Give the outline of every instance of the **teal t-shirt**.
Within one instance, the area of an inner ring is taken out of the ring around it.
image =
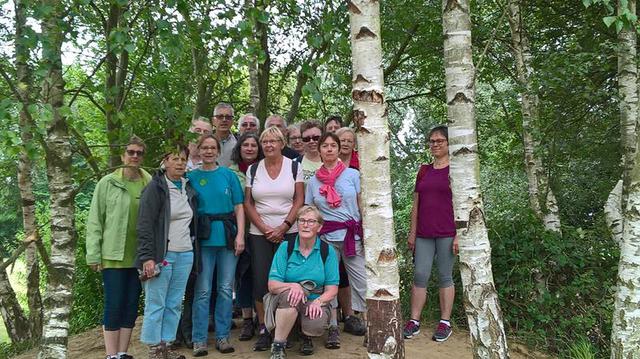
[[[196,169],[187,173],[187,176],[192,186],[198,194],[198,215],[211,215],[228,213],[234,211],[234,206],[243,203],[244,199],[243,190],[235,173],[227,168],[218,166],[215,170],[210,170]],[[215,221],[211,223],[211,234],[208,240],[200,242],[201,246],[226,246],[224,227],[221,221]]]
[[[286,283],[300,282],[306,280],[310,280],[316,283],[316,286],[339,285],[338,259],[333,247],[330,244],[327,258],[323,265],[320,249],[320,239],[316,238],[315,244],[313,249],[305,259],[299,250],[299,238],[296,238],[293,251],[288,259],[287,250],[287,242],[282,242],[274,256],[269,274],[269,280],[273,280]],[[308,298],[310,300],[316,299],[320,295],[311,293]]]

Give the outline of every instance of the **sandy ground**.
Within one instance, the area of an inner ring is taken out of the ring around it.
[[[426,326],[417,337],[405,342],[406,358],[411,359],[416,358],[443,359],[472,358],[471,345],[468,332],[454,328],[452,336],[445,343],[437,343],[431,340],[432,330],[431,326]],[[70,341],[70,359],[83,359],[104,358],[104,346],[100,328],[96,328],[72,337]],[[341,333],[341,349],[335,350],[324,349],[324,338],[314,338],[316,351],[313,357],[318,358],[363,358],[367,356],[366,349],[363,345],[363,337],[358,337],[345,333]],[[243,342],[238,341],[239,329],[233,329],[231,335],[231,341],[237,351],[231,354],[220,354],[215,350],[213,340],[209,341],[210,346],[209,355],[202,358],[227,358],[231,359],[250,358],[269,358],[269,352],[252,352],[253,341]],[[146,358],[146,346],[139,342],[141,322],[139,317],[139,322],[134,331],[134,335],[129,353],[138,359]],[[529,351],[525,348],[513,343],[510,347],[511,359],[549,358],[541,354]],[[287,351],[288,358],[303,358],[298,352],[298,342],[293,347]],[[35,358],[35,352],[32,351],[16,357],[20,359]],[[187,358],[193,358],[189,349],[180,349]]]

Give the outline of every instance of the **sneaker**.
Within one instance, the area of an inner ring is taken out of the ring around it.
[[[208,355],[208,351],[207,344],[206,342],[194,342],[193,345],[193,356],[196,357],[204,356]]]
[[[347,316],[344,320],[344,332],[346,332],[356,336],[363,336],[366,331],[366,327],[363,320],[355,316]]]
[[[325,344],[325,348],[330,349],[339,349],[340,347],[340,337],[339,328],[336,326],[330,326],[328,330],[327,338]]]
[[[285,346],[281,343],[273,343],[271,347],[271,354],[270,359],[286,359]]]
[[[254,324],[252,319],[244,319],[243,322],[240,337],[239,335],[239,340],[242,341],[247,341],[252,339],[255,334]]]
[[[163,345],[162,344],[159,344],[155,345],[150,345],[148,348],[148,358],[151,359],[164,359],[165,357],[165,349]]]
[[[301,344],[300,349],[300,353],[303,355],[312,355],[314,352],[314,348],[312,340],[310,337],[301,334],[300,336],[302,341]]]
[[[228,339],[229,338],[218,338],[220,339],[216,339],[216,349],[221,353],[231,353],[235,351],[234,347],[231,344]]]
[[[261,325],[260,330],[258,335],[258,339],[254,345],[253,350],[256,351],[264,351],[268,350],[271,346],[271,336],[264,325]]]
[[[406,339],[410,339],[420,333],[420,325],[414,321],[413,320],[409,320],[405,325],[403,332],[404,338]]]
[[[443,342],[447,340],[450,336],[452,332],[451,326],[441,322],[438,325],[436,330],[432,338],[434,341],[439,342]]]
[[[133,359],[135,358],[127,353],[125,353],[121,355],[118,357],[114,357],[117,359]]]

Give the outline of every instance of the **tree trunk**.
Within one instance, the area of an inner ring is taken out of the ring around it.
[[[621,202],[622,192],[622,180],[619,180],[614,188],[610,193],[604,207],[605,218],[607,225],[612,233],[612,237],[616,243],[621,244],[623,227],[622,208]]]
[[[400,308],[399,275],[394,232],[389,159],[389,132],[384,92],[380,22],[380,3],[376,0],[352,0],[348,2],[350,20],[353,75],[352,98],[354,102],[354,116],[359,119],[357,132],[360,151],[362,190],[362,207],[367,274],[368,354],[370,358],[404,358],[404,346]]]
[[[64,36],[62,25],[64,14],[64,6],[60,0],[43,0],[42,4],[52,9],[43,19],[42,26],[43,49],[42,54],[43,68],[47,70],[42,86],[42,99],[51,108],[52,116],[47,126],[46,147],[45,147],[48,187],[50,195],[51,247],[50,265],[48,269],[48,282],[44,299],[44,324],[40,350],[37,358],[66,358],[69,326],[69,320],[73,297],[72,293],[75,261],[76,237],[74,223],[74,189],[72,185],[72,169],[71,165],[72,153],[66,121],[60,110],[64,103],[64,82],[62,74],[61,48]]]
[[[636,50],[637,42],[636,28],[625,26],[618,34],[618,83],[620,102],[622,159],[623,167],[621,192],[618,191],[619,184],[614,188],[605,206],[608,221],[615,231],[616,221],[615,212],[622,213],[622,239],[620,243],[621,252],[618,273],[617,290],[615,298],[611,342],[611,358],[637,358],[640,350],[640,284],[640,161],[637,146],[636,129],[638,118],[638,85]],[[628,0],[628,6],[631,13],[636,15],[636,0]],[[622,1],[618,1],[618,15],[624,12]],[[619,199],[619,206],[615,201]]]
[[[7,274],[5,270],[0,270],[0,313],[10,339],[12,343],[20,343],[31,339],[31,327],[29,321],[25,315],[17,299],[16,294],[12,287]]]
[[[491,261],[491,250],[486,227],[479,180],[480,175],[474,105],[475,99],[475,70],[472,59],[471,24],[469,0],[443,0],[444,59],[449,128],[450,175],[455,217],[460,250],[460,267],[463,286],[463,301],[465,305],[473,348],[474,358],[508,358],[509,356],[498,297],[493,280]]]
[[[33,129],[27,113],[28,109],[23,106],[19,116],[19,123],[22,143],[23,145],[18,160],[18,169],[17,176],[22,206],[23,230],[25,234],[24,242],[32,243],[25,250],[26,261],[27,297],[29,312],[29,321],[32,338],[36,339],[40,337],[42,329],[42,303],[40,291],[40,275],[36,241],[40,240],[36,220],[35,197],[33,192],[32,173],[32,161],[28,153],[28,148],[33,145]],[[24,32],[26,25],[26,6],[21,0],[15,0],[16,36],[15,48],[16,58],[17,88],[21,98],[30,104],[32,103],[31,94],[33,87],[33,82],[31,74],[31,69],[28,64],[29,50],[24,42]]]
[[[525,165],[528,181],[528,188],[530,205],[535,213],[543,222],[546,229],[561,233],[561,224],[555,195],[550,187],[549,180],[541,157],[536,154],[536,150],[539,146],[539,142],[535,137],[534,127],[538,122],[538,115],[539,99],[532,80],[534,74],[528,36],[525,31],[521,13],[521,0],[509,0],[509,21],[511,32],[512,50],[515,61],[518,81],[521,91],[522,118]]]
[[[271,60],[269,50],[268,36],[269,32],[269,25],[256,20],[255,25],[255,34],[265,61],[259,61],[257,65],[258,70],[257,73],[258,78],[257,79],[259,98],[258,106],[256,108],[256,115],[264,121],[269,114],[268,103],[268,98],[270,75],[270,70]],[[264,1],[263,4],[263,11],[267,7]]]
[[[249,56],[248,61],[249,83],[249,104],[247,110],[250,113],[257,114],[258,109],[260,106],[260,98],[258,68],[257,56]],[[255,32],[256,24],[256,20],[251,17],[249,10],[255,6],[253,0],[245,0],[244,5],[245,16],[246,18],[252,26],[252,35],[248,40],[250,46],[257,46]],[[260,118],[263,121],[267,118]]]

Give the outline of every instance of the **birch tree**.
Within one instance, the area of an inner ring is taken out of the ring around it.
[[[42,100],[51,112],[46,129],[46,145],[45,149],[46,167],[50,197],[51,239],[51,250],[50,265],[48,269],[48,282],[44,299],[44,322],[41,346],[37,358],[66,358],[69,329],[69,320],[73,296],[72,291],[75,261],[76,235],[74,225],[74,189],[72,185],[71,150],[67,122],[62,110],[64,103],[64,82],[62,74],[61,48],[64,36],[63,25],[64,7],[60,0],[43,0],[41,4],[49,9],[42,21],[42,57],[43,67],[47,72],[42,83]]]
[[[509,358],[508,349],[497,292],[494,285],[491,262],[491,249],[488,237],[480,188],[478,148],[475,118],[475,70],[472,58],[471,25],[470,5],[468,0],[443,0],[444,62],[449,128],[450,177],[453,198],[454,212],[460,251],[460,267],[463,286],[463,296],[473,348],[474,358]]]
[[[350,0],[348,4],[352,53],[353,80],[352,97],[354,104],[353,113],[356,118],[361,167],[363,225],[367,274],[368,354],[370,358],[404,358],[404,347],[400,309],[399,278],[395,239],[393,228],[393,214],[390,182],[389,145],[390,138],[387,120],[382,62],[382,52],[380,32],[380,5],[378,0]]]
[[[534,212],[543,222],[546,229],[560,233],[561,225],[557,201],[553,191],[550,186],[547,172],[542,159],[537,153],[540,146],[539,142],[535,135],[535,127],[539,120],[539,99],[533,82],[534,70],[532,66],[532,58],[528,36],[525,30],[521,10],[522,0],[509,0],[508,8],[511,33],[512,51],[515,61],[518,83],[521,89],[521,105],[524,149],[525,167],[528,180],[528,191],[530,205]]]

